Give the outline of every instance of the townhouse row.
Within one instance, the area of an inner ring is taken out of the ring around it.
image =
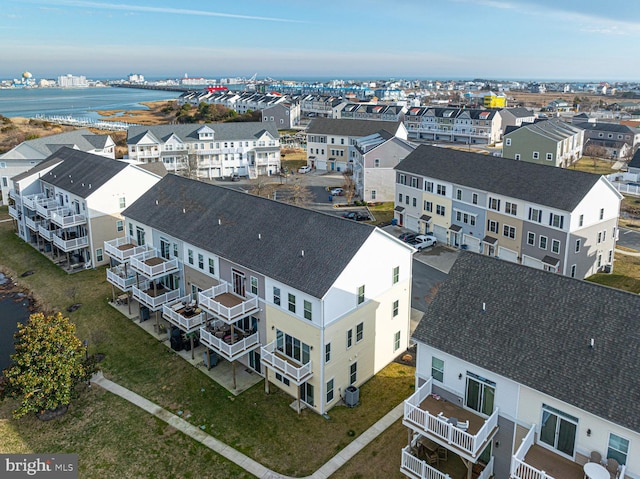
[[[228,177],[236,175],[254,178],[260,175],[274,175],[280,173],[280,141],[276,124],[272,122],[242,122],[236,123],[143,126],[131,127],[127,134],[128,159],[144,163],[162,162],[169,172],[180,172],[194,178],[208,179]]]
[[[198,355],[206,354],[206,365],[222,361],[240,364],[264,378],[266,392],[275,385],[295,398],[297,410],[305,407],[322,414],[343,400],[349,405],[348,391],[353,391],[409,347],[412,248],[378,228],[221,187],[168,174],[123,212],[125,229],[120,237],[104,243],[105,254],[112,260],[106,279],[138,304],[140,319],[166,320],[178,333],[199,338]]]
[[[600,271],[612,271],[613,255],[618,232],[618,216],[622,196],[606,178],[599,175],[442,148],[420,145],[396,166],[396,193],[394,213],[396,223],[414,232],[434,234],[439,242],[457,248],[464,249],[577,278],[583,278]]]
[[[468,470],[467,478],[558,479],[580,479],[586,476],[583,467],[592,457],[609,465],[605,477],[640,478],[640,417],[637,413],[640,335],[637,318],[640,302],[638,295],[468,252],[462,252],[413,334],[417,346],[416,391],[404,403],[403,423],[408,429],[407,446],[401,450],[401,472],[411,479],[447,479],[453,461],[462,461]]]

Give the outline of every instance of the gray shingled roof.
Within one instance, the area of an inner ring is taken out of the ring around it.
[[[585,122],[578,123],[574,123],[574,125],[585,130],[592,130],[606,132],[613,132],[632,135],[639,133],[638,130],[635,130],[628,126],[614,123],[596,122],[597,123]]]
[[[638,149],[633,156],[631,160],[628,165],[628,167],[639,168],[640,168],[640,149]]]
[[[390,121],[364,120],[352,119],[343,119],[315,118],[310,123],[306,131],[309,134],[320,134],[340,136],[359,137],[367,136],[380,131],[385,130],[394,135],[395,135],[401,123],[402,122]]]
[[[620,425],[640,433],[640,415],[637,410],[640,399],[640,325],[637,314],[640,310],[640,296],[568,277],[469,252],[462,252],[413,334],[414,339]],[[481,311],[484,302],[487,311]],[[593,337],[594,347],[589,346]]]
[[[318,298],[322,298],[374,230],[373,226],[248,194],[233,189],[192,180],[168,174],[122,213],[126,217],[151,227],[295,288]]]
[[[560,209],[564,211],[573,211],[583,198],[600,179],[600,175],[542,165],[533,163],[426,145],[420,145],[394,168],[399,171],[425,176],[484,191],[491,192]]]
[[[165,141],[173,134],[177,136],[184,142],[190,142],[199,141],[197,131],[205,125],[214,130],[214,141],[221,141],[244,140],[255,138],[257,139],[264,131],[268,131],[275,139],[279,137],[278,131],[275,122],[233,122],[235,123],[181,124],[171,125],[141,126],[129,127],[127,134],[127,144],[136,144],[147,132],[151,132],[158,139]]]
[[[500,111],[505,111],[517,118],[524,118],[532,116],[534,116],[534,112],[530,110],[523,107],[515,107],[511,108],[506,108]]]
[[[114,176],[129,165],[124,162],[69,148],[62,148],[45,161],[56,160],[63,160],[60,164],[41,177],[41,180],[67,191],[82,198],[86,198],[103,185]]]
[[[77,145],[78,148],[85,151],[104,148],[110,135],[97,135],[86,129],[80,129],[59,134],[47,136],[22,142],[37,151],[44,157],[46,157],[56,152],[61,146],[70,146]]]

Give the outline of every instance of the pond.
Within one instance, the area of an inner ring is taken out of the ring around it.
[[[10,355],[14,353],[14,333],[17,332],[17,322],[25,323],[28,319],[30,314],[30,305],[31,301],[25,293],[13,290],[11,280],[0,273],[0,372],[8,367],[11,362]]]

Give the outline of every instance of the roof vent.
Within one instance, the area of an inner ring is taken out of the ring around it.
[[[82,183],[82,187],[86,186],[84,185],[86,184]]]
[[[261,240],[261,235],[262,234],[258,233],[258,239]]]
[[[70,183],[73,184],[73,179],[72,180],[71,178]]]
[[[218,221],[218,225],[221,225],[221,220],[219,217]]]
[[[304,257],[304,250],[301,251],[301,256]]]
[[[91,189],[91,184],[88,185],[89,189]]]
[[[594,347],[594,338],[591,338],[589,347],[592,348]]]
[[[184,215],[186,213],[186,209],[184,208],[182,210]]]
[[[486,312],[486,304],[484,301],[482,304],[482,311],[485,312]]]
[[[155,203],[157,205],[158,205],[158,201],[156,198]]]

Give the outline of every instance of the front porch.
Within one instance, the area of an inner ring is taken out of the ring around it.
[[[495,435],[498,429],[498,408],[493,412],[490,417],[486,419],[473,411],[462,407],[454,403],[447,401],[432,393],[432,380],[431,378],[404,402],[404,414],[403,425],[445,447],[449,450],[474,463],[478,461],[478,458]],[[460,423],[468,423],[466,430],[460,427]]]

